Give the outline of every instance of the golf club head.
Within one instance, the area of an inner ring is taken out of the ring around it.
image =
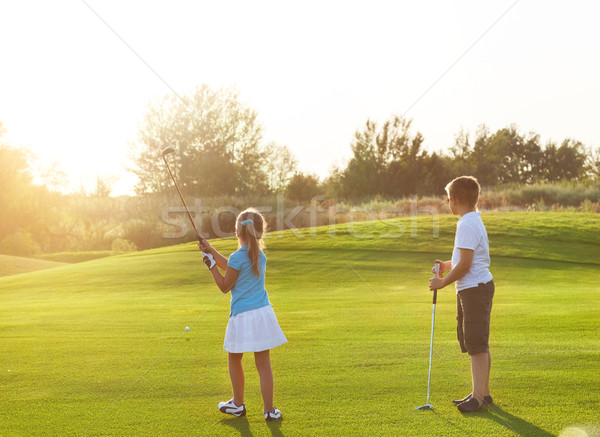
[[[175,152],[175,151],[174,147],[170,146],[169,146],[165,148],[162,153],[163,158],[167,155],[171,153]]]
[[[433,408],[433,406],[432,404],[429,404],[415,408],[415,410],[429,410]]]

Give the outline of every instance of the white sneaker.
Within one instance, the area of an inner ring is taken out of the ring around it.
[[[264,412],[265,420],[268,421],[273,421],[280,420],[282,417],[282,412],[275,407],[272,408],[274,409],[270,412]]]
[[[238,406],[235,404],[234,399],[232,399],[226,402],[220,402],[218,405],[219,410],[223,413],[233,415],[237,417],[241,417],[246,415],[246,409],[245,404]]]

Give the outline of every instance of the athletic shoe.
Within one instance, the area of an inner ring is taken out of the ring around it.
[[[462,399],[458,400],[452,400],[452,402],[456,405],[458,405],[469,400],[470,399],[472,395],[470,393],[469,395]],[[489,394],[488,396],[484,396],[483,401],[484,404],[493,404],[493,399]]]
[[[246,415],[246,409],[245,404],[238,406],[235,404],[234,399],[232,399],[226,402],[220,402],[218,405],[219,410],[223,413],[233,415],[237,417],[241,417]]]
[[[270,412],[264,412],[265,420],[268,421],[274,421],[282,419],[282,412],[275,407],[272,408],[274,409]]]
[[[470,398],[470,399],[458,405],[459,412],[460,411],[464,413],[469,413],[479,411],[483,406],[483,404],[478,402],[478,400],[474,398]]]

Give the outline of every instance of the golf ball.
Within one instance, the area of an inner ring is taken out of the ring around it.
[[[186,332],[190,330],[189,326],[188,328],[187,326],[185,329]]]

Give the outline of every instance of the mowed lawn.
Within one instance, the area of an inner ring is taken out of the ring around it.
[[[5,255],[0,254],[0,277],[30,272],[40,270],[58,267],[66,263],[52,261]]]
[[[270,234],[268,238],[267,288],[276,313],[289,342],[272,352],[276,406],[284,412],[283,422],[267,425],[263,419],[258,377],[250,353],[245,357],[247,418],[224,416],[215,405],[231,397],[226,354],[221,348],[229,311],[229,295],[222,295],[213,284],[193,243],[0,278],[0,435],[205,435],[370,436],[559,435],[566,427],[600,429],[600,216],[591,214],[563,213],[495,213],[482,215],[489,231],[496,290],[492,315],[491,342],[493,363],[491,386],[496,405],[474,415],[461,415],[449,400],[470,393],[469,359],[460,353],[456,339],[456,299],[453,287],[440,291],[436,316],[430,411],[415,411],[426,399],[432,304],[427,287],[434,258],[450,259],[456,218],[447,216],[398,219]],[[237,243],[232,238],[213,243],[226,254],[234,251]]]

